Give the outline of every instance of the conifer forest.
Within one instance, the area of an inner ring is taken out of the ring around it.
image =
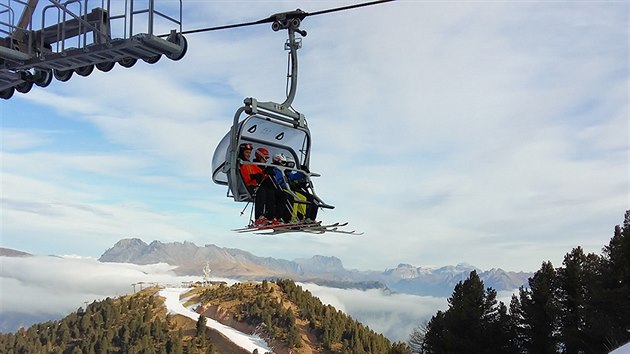
[[[491,288],[484,289],[483,283],[473,270],[468,279],[457,284],[448,302],[447,311],[438,311],[427,323],[416,328],[410,336],[409,345],[414,353],[608,353],[618,347],[630,342],[630,209],[625,214],[623,226],[615,226],[613,236],[600,255],[592,253],[586,254],[579,245],[565,255],[561,266],[556,268],[548,261],[543,262],[541,267],[529,280],[529,286],[520,288],[517,295],[513,295],[509,305],[496,301],[497,292]]]

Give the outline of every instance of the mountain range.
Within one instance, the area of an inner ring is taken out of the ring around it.
[[[209,265],[212,276],[244,280],[258,280],[278,278],[289,278],[296,281],[309,282],[331,287],[367,289],[382,289],[394,292],[441,297],[449,296],[457,283],[467,278],[472,270],[476,270],[486,287],[491,287],[498,291],[510,291],[525,285],[533,273],[507,271],[500,269],[482,270],[468,264],[461,264],[436,268],[415,266],[408,264],[400,264],[394,268],[379,271],[369,270],[365,271],[345,269],[340,259],[333,256],[316,255],[310,258],[296,259],[292,261],[267,257],[259,257],[239,249],[225,248],[210,244],[201,247],[189,242],[179,242],[165,243],[154,241],[148,244],[137,238],[128,238],[119,241],[98,259],[102,262],[110,262],[142,264],[166,263],[176,267],[174,271],[180,275],[202,275],[204,266]]]

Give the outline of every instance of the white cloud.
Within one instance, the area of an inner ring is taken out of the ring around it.
[[[129,264],[101,263],[93,259],[71,257],[35,256],[18,258],[8,257],[0,257],[2,265],[0,276],[2,284],[2,298],[0,312],[15,312],[27,314],[42,314],[56,317],[65,315],[79,307],[85,307],[84,303],[134,292],[131,283],[145,282],[180,285],[182,281],[194,279],[194,277],[179,277],[170,271],[174,267],[164,264],[141,266]]]
[[[49,132],[33,131],[29,131],[14,129],[3,129],[1,133],[3,149],[14,150],[28,149],[44,145],[49,141],[48,136]]]
[[[427,296],[419,296],[404,294],[390,294],[381,290],[336,289],[305,283],[300,285],[322,301],[349,315],[378,333],[382,333],[392,341],[407,341],[414,328],[424,324],[439,310],[447,310],[447,299]]]

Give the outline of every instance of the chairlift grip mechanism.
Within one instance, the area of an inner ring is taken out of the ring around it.
[[[259,113],[263,115],[270,116],[276,119],[293,125],[297,127],[306,127],[306,121],[305,117],[302,113],[296,112],[288,108],[287,106],[273,102],[260,102],[254,98],[250,97],[244,100],[244,108],[246,113],[250,115]]]

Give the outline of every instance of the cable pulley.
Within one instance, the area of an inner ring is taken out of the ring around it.
[[[282,13],[276,14],[271,16],[270,19],[273,19],[272,26],[272,31],[277,31],[285,29],[289,29],[293,30],[303,36],[303,37],[307,35],[306,31],[299,29],[301,22],[308,14],[300,9],[296,9],[298,10]]]

